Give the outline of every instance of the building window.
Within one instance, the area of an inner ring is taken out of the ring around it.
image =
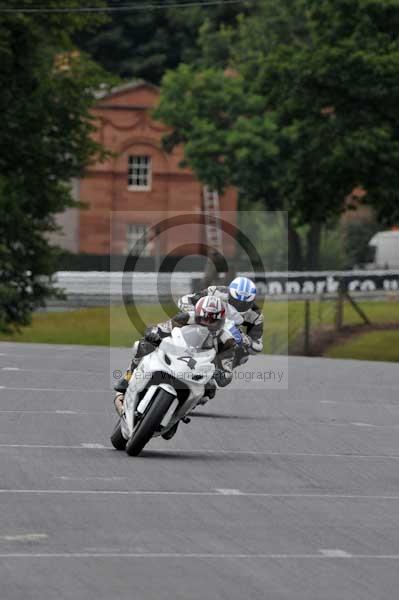
[[[127,240],[127,253],[133,252],[132,253],[133,256],[149,256],[151,252],[150,244],[148,242],[148,236],[149,226],[145,224],[128,224],[127,227],[127,232],[126,236]]]
[[[147,156],[130,155],[128,158],[128,190],[151,190],[151,157]]]

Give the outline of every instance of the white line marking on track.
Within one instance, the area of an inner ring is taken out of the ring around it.
[[[326,458],[374,460],[399,460],[399,455],[369,455],[342,453],[317,453],[295,452],[276,452],[262,451],[240,450],[199,449],[194,449],[176,448],[172,449],[156,448],[150,448],[151,452],[156,452],[160,454],[191,454],[226,455],[271,456],[285,458]],[[71,450],[92,449],[100,449],[109,451],[114,453],[116,451],[110,446],[106,446],[98,443],[74,445],[40,444],[10,444],[0,443],[0,448],[43,449],[67,449]]]
[[[44,354],[38,354],[42,359],[47,361],[51,359],[58,360],[65,360],[65,357],[61,356],[59,352],[61,350],[70,351],[76,348],[60,348],[58,345],[55,349],[57,353],[54,353],[55,351]],[[38,356],[36,347],[33,352],[29,354],[25,353],[10,353],[12,352],[4,353],[0,353],[0,356],[7,356],[9,360],[18,359],[30,359],[34,356],[36,359]],[[109,361],[109,355],[102,353],[98,356],[79,356],[77,360],[92,361],[96,361],[98,364],[102,359],[105,363],[105,360]]]
[[[196,496],[223,497],[226,495],[218,491],[174,491],[152,490],[79,490],[42,489],[0,489],[0,494],[45,495],[71,495],[90,496],[94,495],[139,496]],[[250,497],[259,498],[283,498],[292,499],[298,498],[305,499],[348,500],[399,501],[399,496],[368,495],[356,494],[308,494],[304,493],[252,492],[241,491],[241,493],[235,496],[242,498]]]
[[[25,533],[27,534],[9,535],[0,535],[0,541],[19,541],[23,542],[28,541],[35,541],[49,538],[47,534],[39,533]]]
[[[223,495],[229,495],[227,496],[235,495],[233,496],[242,495],[242,493],[240,490],[236,489],[228,489],[220,488],[219,490],[217,487],[215,491]]]
[[[102,393],[104,392],[108,393],[112,390],[111,386],[108,388],[95,389],[69,388],[41,388],[21,387],[17,387],[5,386],[1,385],[0,390],[27,391],[55,392],[59,392],[94,393]],[[374,403],[364,402],[364,404],[375,406],[399,406],[399,402],[378,402]],[[346,404],[348,403],[342,402],[334,402],[337,404]],[[272,402],[273,398],[268,398],[268,402]],[[280,397],[277,401],[281,402]],[[323,424],[329,424],[328,422]],[[291,399],[288,400],[291,402]]]
[[[284,452],[262,451],[240,450],[227,450],[195,449],[186,449],[182,448],[166,449],[156,448],[154,451],[167,454],[171,453],[202,454],[250,455],[259,456],[272,456],[284,458],[308,457],[315,458],[336,458],[359,459],[386,459],[397,460],[399,459],[399,455],[371,455],[363,454],[341,453],[323,453],[301,452]]]
[[[1,370],[6,371],[34,372],[57,373],[75,374],[94,375],[104,375],[104,371],[93,371],[85,370],[87,371],[77,370],[55,369],[40,369],[13,367],[2,367]]]
[[[121,550],[118,548],[108,547],[102,546],[104,547],[98,546],[99,547],[93,546],[95,547],[84,547],[81,552],[94,553],[116,553]],[[137,547],[137,551],[141,551],[143,550],[141,547]]]
[[[35,444],[0,444],[0,448],[8,448],[39,449],[57,449],[78,450],[97,449],[114,451],[111,447],[107,447],[100,444],[92,444],[82,445],[84,444],[76,445],[67,445]]]
[[[38,559],[83,559],[81,558],[106,559],[112,558],[119,559],[139,559],[143,558],[170,559],[255,559],[263,560],[284,559],[290,560],[303,559],[309,559],[328,560],[332,559],[371,560],[399,560],[399,554],[384,555],[374,554],[352,554],[337,556],[332,556],[321,554],[261,554],[218,554],[196,553],[138,553],[116,552],[97,553],[95,552],[73,552],[69,553],[0,553],[0,558],[31,559],[35,558]]]
[[[117,481],[129,479],[127,476],[123,477],[121,476],[109,477],[93,476],[83,477],[61,476],[56,476],[55,479],[63,480],[68,481],[82,481],[91,480],[112,481]]]
[[[334,558],[348,558],[352,557],[352,554],[340,549],[321,549],[320,551],[325,557]]]
[[[348,427],[374,428],[383,429],[398,429],[399,425],[395,424],[380,425],[376,424],[360,422],[320,422],[317,424],[329,426]]]
[[[78,445],[61,445],[63,444],[58,445],[52,444],[54,445],[48,444],[0,444],[0,448],[14,448],[33,449],[37,448],[38,449],[70,449],[74,450],[76,449],[80,450],[85,449],[111,449],[104,446],[92,447],[94,446],[83,446],[82,444]]]
[[[200,454],[215,454],[230,455],[269,456],[285,458],[308,458],[335,458],[358,459],[370,459],[377,460],[382,459],[399,460],[399,454],[381,455],[356,454],[350,453],[333,453],[299,452],[254,451],[250,450],[201,449],[195,449],[175,448],[171,449],[153,448],[152,451],[162,454],[162,453],[171,454],[191,454],[195,455]]]
[[[108,414],[103,412],[97,411],[77,411],[66,409],[65,410],[61,409],[45,410],[40,409],[36,410],[4,410],[0,409],[0,414],[35,414],[42,415],[40,414],[71,415],[86,415],[90,414],[91,415],[95,414],[104,416]]]
[[[368,423],[358,422],[354,422],[350,423],[350,424],[357,427],[376,428],[392,428],[397,429],[399,426],[399,425],[380,425]]]
[[[385,389],[390,390],[394,390],[399,389],[399,385],[395,383],[396,384],[383,384],[361,383],[354,383],[352,382],[346,386],[346,385],[339,384],[327,382],[311,382],[311,384],[306,387],[299,384],[296,388],[300,390],[313,391],[319,388],[326,389],[331,389],[335,391],[342,389],[346,391],[349,389],[371,389],[383,390]]]
[[[110,393],[111,388],[107,389],[104,388],[100,389],[94,389],[72,388],[42,388],[20,387],[0,386],[0,389],[4,390],[23,391],[29,391],[54,392],[61,392],[78,393],[82,394],[83,393]]]
[[[88,449],[104,449],[107,447],[102,444],[98,443],[82,443],[82,447]]]

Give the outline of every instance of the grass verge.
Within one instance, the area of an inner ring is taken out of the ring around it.
[[[164,321],[177,312],[173,305],[164,306],[153,304],[137,305],[135,310],[127,309],[121,306],[82,309],[74,311],[37,313],[33,315],[32,324],[18,332],[7,334],[0,334],[0,341],[11,341],[32,343],[77,344],[112,346],[131,346],[133,342],[142,336],[145,326]],[[265,351],[274,353],[287,351],[288,321],[287,303],[270,303],[265,313],[266,318],[265,335]]]
[[[324,355],[331,358],[356,359],[362,360],[399,362],[399,329],[393,330],[380,330],[355,334],[348,339],[333,345],[326,351]]]
[[[136,306],[136,311],[128,310],[121,306],[90,308],[71,311],[39,313],[34,314],[31,325],[18,332],[10,334],[0,334],[0,341],[14,341],[40,343],[78,344],[112,346],[129,346],[142,335],[144,326],[166,320],[177,311],[174,305],[143,304]],[[288,349],[302,333],[304,321],[304,301],[299,301],[281,302],[265,302],[264,307],[265,324],[264,345],[266,353],[277,354],[286,354]],[[359,303],[372,322],[378,324],[399,322],[399,302],[369,301]],[[311,302],[311,323],[313,329],[331,328],[334,322],[335,306],[334,301],[316,301]],[[349,304],[344,305],[344,325],[356,325],[361,323],[359,316]],[[386,356],[385,346],[383,342],[378,345],[379,351],[372,350],[375,340],[366,338],[364,348],[369,342],[373,357]],[[379,331],[378,336],[383,338],[388,332]]]

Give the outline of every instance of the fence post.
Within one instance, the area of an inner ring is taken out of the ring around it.
[[[275,354],[277,351],[277,336],[275,332],[274,332],[271,337],[271,354]]]
[[[338,331],[342,329],[343,321],[343,307],[344,297],[343,284],[342,280],[340,280],[338,289],[338,293],[336,302],[335,321],[335,327],[336,331]]]
[[[161,257],[160,236],[160,230],[159,226],[156,226],[155,231],[155,238],[154,267],[155,273],[159,273],[161,261]]]
[[[310,300],[306,298],[304,308],[305,308],[304,319],[304,344],[303,351],[305,356],[310,356]]]
[[[323,299],[323,295],[321,294],[319,294],[318,299],[318,326],[321,327],[323,323],[323,304],[322,306]]]

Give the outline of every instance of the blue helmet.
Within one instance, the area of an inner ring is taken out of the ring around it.
[[[243,312],[249,309],[252,305],[256,296],[256,287],[252,280],[246,277],[236,277],[229,285],[229,303],[233,305],[239,312]]]

